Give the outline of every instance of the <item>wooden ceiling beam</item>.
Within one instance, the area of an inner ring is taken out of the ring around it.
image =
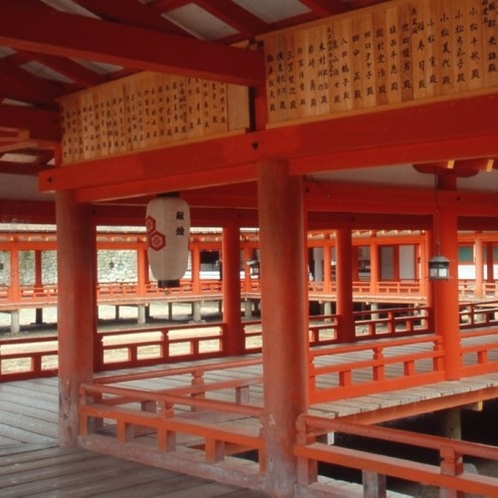
[[[250,12],[240,6],[231,0],[195,0],[195,3],[205,10],[221,20],[249,37],[270,31],[271,26]]]
[[[12,99],[46,106],[55,107],[54,100],[61,96],[64,92],[64,87],[46,79],[37,77],[26,70],[21,68],[16,65],[9,62],[8,58],[0,59],[0,73],[2,76],[0,80],[0,93],[4,96]],[[1,11],[1,2],[0,4],[0,13]]]
[[[61,168],[40,176],[40,189],[46,190],[80,189],[81,201],[97,201],[112,193],[113,198],[138,196],[157,192],[243,182],[255,180],[257,161],[289,159],[292,173],[302,175],[325,171],[408,163],[418,163],[477,157],[494,157],[498,155],[498,122],[495,111],[498,100],[497,94],[453,101],[401,108],[289,126],[185,145],[174,146],[122,156],[90,161]]]
[[[232,47],[169,34],[66,13],[54,10],[48,15],[45,8],[40,8],[31,0],[26,0],[22,3],[15,0],[1,0],[0,5],[0,44],[16,49],[52,55],[90,60],[143,70],[184,75],[250,86],[262,84],[265,80],[264,56],[261,52]]]
[[[114,0],[76,0],[78,4],[105,20],[121,23],[122,24],[156,30],[171,34],[190,37],[191,35],[180,27],[166,19],[147,5],[135,0],[121,0],[117,2]]]
[[[44,54],[25,53],[25,56],[32,60],[35,60],[70,79],[79,86],[85,88],[101,84],[106,82],[107,78],[89,69],[75,61],[66,58]]]
[[[29,130],[29,137],[33,140],[44,140],[57,142],[61,140],[60,117],[58,112],[34,107],[4,104],[0,104],[0,127],[3,127],[22,130]]]
[[[9,199],[7,200],[0,200],[0,211],[2,214],[2,222],[5,223],[16,222],[14,223],[55,224],[55,206],[53,202],[35,201],[22,201]]]

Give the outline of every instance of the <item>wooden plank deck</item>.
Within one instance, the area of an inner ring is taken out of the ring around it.
[[[265,494],[215,482],[175,472],[76,448],[57,448],[58,400],[57,378],[43,378],[0,384],[0,496],[69,496],[120,496],[217,497],[261,497]],[[483,399],[498,398],[498,372],[455,381],[446,381],[424,386],[317,404],[310,407],[309,414],[327,417],[357,417],[361,420],[371,422],[370,415],[376,413],[375,421],[399,418],[400,413],[408,407],[420,413],[430,411],[432,401],[448,400],[447,407],[456,406],[472,392]],[[204,379],[207,384],[262,375],[261,363],[222,370],[207,371]],[[191,376],[185,375],[174,377],[162,377],[118,383],[122,386],[154,390],[177,388],[191,383]],[[250,404],[257,406],[263,406],[262,384],[251,385]],[[212,394],[217,400],[232,400],[233,393],[222,390]],[[102,378],[125,371],[101,373]],[[149,367],[141,370],[153,371],[162,367]],[[216,363],[221,360],[209,360],[202,363]],[[357,359],[363,359],[363,352]],[[345,360],[337,357],[338,362]],[[185,366],[185,363],[173,367]]]
[[[188,475],[182,474],[76,448],[58,448],[57,443],[58,391],[56,378],[49,378],[0,384],[0,494],[1,498],[34,496],[38,498],[59,496],[65,498],[88,497],[152,497],[189,498],[193,497],[256,498],[267,496],[263,493],[222,484]]]

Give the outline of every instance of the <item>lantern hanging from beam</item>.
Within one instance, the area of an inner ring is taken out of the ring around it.
[[[429,280],[449,280],[449,260],[445,257],[440,255],[436,255],[429,260]]]
[[[159,287],[176,287],[180,285],[180,279],[186,271],[188,263],[188,251],[190,224],[190,213],[188,204],[179,196],[159,196],[148,203],[145,222],[147,235],[148,249],[148,257],[153,276],[157,279]]]

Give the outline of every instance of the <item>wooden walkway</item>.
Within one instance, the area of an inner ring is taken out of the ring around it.
[[[264,493],[239,488],[183,474],[181,468],[175,472],[77,448],[57,448],[58,416],[58,393],[57,378],[41,378],[0,384],[0,497],[48,496],[79,497],[93,496],[146,497],[164,496],[171,497],[264,497]],[[498,398],[498,373],[489,373],[455,381],[444,381],[417,387],[314,404],[309,410],[309,414],[329,418],[339,417],[364,423],[376,423],[431,411],[461,405],[466,403]],[[205,383],[229,382],[235,379],[259,378],[263,372],[261,363],[248,362],[229,369],[206,371]],[[141,389],[178,389],[191,384],[190,375],[183,376],[128,380],[119,385]],[[250,404],[261,408],[263,400],[262,384],[257,382],[251,386]],[[362,361],[366,352],[359,351],[350,355],[349,360]],[[215,397],[223,401],[228,395],[221,390]],[[480,342],[480,338],[464,338],[462,342]],[[107,378],[115,373],[108,372],[97,376]],[[146,371],[152,372],[162,367],[147,367]],[[221,360],[208,360],[201,363],[217,363]],[[195,413],[185,415],[190,419]],[[186,363],[174,365],[180,368]],[[244,362],[247,357],[237,359]],[[114,372],[122,375],[125,371]],[[339,356],[335,361],[343,361]]]
[[[79,449],[79,448],[57,448],[58,391],[56,378],[50,378],[0,384],[0,497],[62,497],[66,498],[87,497],[125,498],[141,497],[195,498],[213,497],[236,498],[257,498],[267,496],[263,493],[234,487],[203,479]]]

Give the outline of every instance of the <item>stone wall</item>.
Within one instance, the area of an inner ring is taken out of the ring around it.
[[[98,250],[98,278],[100,283],[119,282],[137,282],[137,253],[133,250]],[[19,271],[20,285],[35,285],[35,251],[21,251],[19,254]],[[45,285],[57,284],[57,259],[56,250],[51,251],[42,251],[42,283]],[[0,251],[0,285],[10,286],[11,266],[10,256],[8,251]]]

